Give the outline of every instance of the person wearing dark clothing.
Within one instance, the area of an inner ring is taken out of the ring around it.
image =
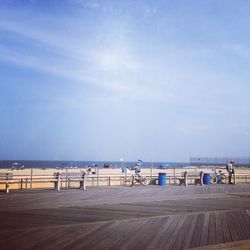
[[[233,163],[235,162],[231,161],[227,164],[226,163],[226,167],[229,175],[229,184],[233,184],[232,181],[232,177],[234,172],[233,165]]]

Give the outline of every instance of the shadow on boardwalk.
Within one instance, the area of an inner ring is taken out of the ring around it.
[[[1,223],[0,234],[0,241],[1,249],[184,249],[200,247],[207,247],[213,249],[248,249],[250,237],[250,185],[231,186],[227,185],[216,185],[214,186],[196,186],[184,187],[174,186],[118,187],[106,187],[92,188],[85,191],[79,190],[68,190],[57,192],[51,190],[15,191],[8,195],[1,193],[0,219]]]

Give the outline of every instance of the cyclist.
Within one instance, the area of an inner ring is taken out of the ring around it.
[[[132,174],[130,178],[130,187],[131,187],[136,183],[138,183],[142,185],[146,185],[148,184],[148,180],[147,177],[143,177],[141,174],[140,176],[141,168],[142,163],[141,165],[138,161],[138,163],[134,164],[133,163],[131,167],[130,168],[131,172],[132,170]]]
[[[136,175],[140,176],[141,168],[140,164],[136,163],[137,164],[133,164],[130,169],[131,170],[133,170],[134,171]]]
[[[142,165],[142,161],[140,160],[138,160],[138,162],[134,164],[133,163],[129,169],[132,173],[131,172],[130,183],[131,181],[130,186],[131,187],[136,183],[138,183],[142,185],[148,185],[149,183],[149,181],[147,177],[140,174],[141,172]]]

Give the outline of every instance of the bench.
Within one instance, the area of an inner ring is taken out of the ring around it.
[[[190,172],[184,171],[186,172],[182,172],[181,177],[177,178],[179,181],[179,185],[185,184],[183,185],[188,186],[188,178],[194,178],[194,181],[195,185],[200,184],[202,187],[203,185],[203,175],[204,175],[203,171],[199,172]]]
[[[13,182],[9,180],[13,180],[13,173],[1,173],[0,176],[0,184],[5,184],[5,192],[8,193],[9,193],[9,190],[10,184]]]
[[[54,190],[60,191],[61,183],[64,182],[65,182],[67,187],[71,186],[70,185],[70,182],[79,182],[79,188],[85,190],[86,188],[86,174],[85,172],[77,173],[65,173],[55,172],[54,174],[54,178],[56,178],[52,181],[54,184]]]

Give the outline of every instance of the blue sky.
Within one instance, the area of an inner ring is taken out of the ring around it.
[[[188,161],[190,156],[250,156],[250,33],[250,2],[246,0],[168,0],[119,0],[0,0],[0,159],[50,160],[119,160],[122,156],[124,160],[167,161]]]

